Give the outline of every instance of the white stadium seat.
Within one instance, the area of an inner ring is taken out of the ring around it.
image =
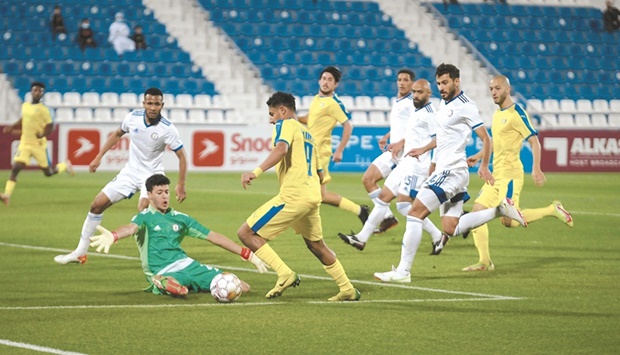
[[[387,123],[386,122],[385,117],[385,113],[382,111],[371,111],[369,114],[369,119],[370,123],[376,124],[378,125]]]
[[[163,96],[163,100],[164,104],[167,108],[176,108],[177,106],[175,100],[175,96],[172,94],[165,93]],[[138,101],[141,102],[142,102],[142,100]]]
[[[542,112],[543,110],[543,105],[541,100],[537,99],[531,99],[527,100],[527,110],[529,111],[538,112]]]
[[[99,93],[89,92],[82,94],[82,105],[86,107],[89,107],[94,108],[100,106],[100,97]]]
[[[609,125],[611,128],[620,129],[620,113],[616,112],[609,114],[608,118],[609,124]]]
[[[310,107],[311,101],[313,100],[314,96],[312,95],[307,95],[302,97],[302,107],[306,108],[306,109]]]
[[[212,100],[210,95],[203,94],[199,94],[194,97],[194,108],[197,108],[206,109],[212,106]]]
[[[220,123],[224,122],[224,112],[221,110],[217,109],[207,110],[207,121],[210,123]]]
[[[372,108],[373,106],[372,102],[372,98],[368,96],[356,96],[354,100],[355,104],[355,108],[358,110],[368,110]]]
[[[558,126],[557,117],[555,114],[543,114],[541,117],[541,126],[544,127],[550,128],[551,127],[556,127]]]
[[[62,94],[58,92],[49,92],[44,95],[43,99],[42,99],[45,104],[50,107],[58,107],[62,106]],[[27,101],[27,102],[31,102],[31,98],[29,95],[25,95],[29,97]]]
[[[75,120],[80,121],[92,121],[93,119],[93,110],[90,108],[85,108],[81,107],[83,108],[77,108],[75,111]]]
[[[177,94],[175,98],[175,103],[176,107],[182,108],[189,109],[193,107],[193,99],[192,95],[186,94]]]
[[[575,126],[574,119],[572,114],[564,113],[558,115],[558,126],[564,128],[570,127],[574,127]]]
[[[592,114],[591,119],[593,128],[606,128],[608,127],[607,118],[605,114],[599,113],[594,113],[596,114]]]
[[[593,109],[592,101],[584,99],[581,99],[576,101],[576,111],[580,113],[592,113]]]
[[[99,121],[111,121],[112,119],[112,113],[110,108],[100,107],[98,107],[94,109],[94,117],[93,115],[94,120]]]
[[[134,93],[122,93],[120,96],[119,101],[119,105],[122,107],[133,109],[141,106],[138,103],[138,98],[136,94]]]
[[[574,116],[575,121],[575,125],[578,127],[587,128],[591,128],[592,124],[590,120],[590,115],[585,113],[579,113]]]
[[[74,121],[74,110],[71,108],[63,108],[65,107],[56,109],[55,116],[55,120],[65,122],[70,121]]]
[[[362,123],[368,123],[368,116],[367,112],[363,111],[353,111],[351,115],[352,116],[351,119],[353,124]]]
[[[101,94],[101,96],[100,101],[102,106],[113,108],[117,107],[119,104],[119,96],[117,93],[109,92],[105,92]]]
[[[386,110],[390,110],[391,109],[390,100],[388,97],[384,96],[377,96],[373,98],[373,107],[376,109]]]
[[[350,111],[351,111],[351,109],[355,107],[354,104],[354,98],[351,96],[338,96],[339,99],[347,110]]]
[[[188,118],[190,122],[195,122],[204,123],[206,119],[205,111],[201,109],[191,109],[188,114]]]
[[[62,106],[67,107],[76,107],[81,106],[81,94],[76,92],[68,92],[64,94],[63,93]]]
[[[130,109],[126,108],[113,108],[112,111],[112,116],[113,120],[118,121],[122,121],[125,117],[130,111]]]
[[[244,122],[244,120],[241,116],[237,110],[229,110],[224,112],[225,121],[228,123],[240,123]]]
[[[610,112],[620,112],[620,99],[613,99],[609,101],[609,104]]]
[[[603,99],[597,99],[592,102],[593,106],[593,112],[598,113],[608,113],[610,110],[608,101]]]
[[[573,100],[567,99],[564,99],[560,100],[560,108],[561,112],[566,113],[574,113],[577,111],[575,101]]]
[[[169,112],[169,117],[173,122],[178,123],[187,121],[187,112],[185,109],[181,109],[175,108],[176,109],[171,109]]]
[[[558,101],[554,99],[545,99],[543,102],[544,111],[546,112],[555,113],[559,113],[560,111],[560,106]]]
[[[226,98],[222,95],[215,95],[213,96],[212,97],[212,101],[213,107],[220,108],[225,108],[230,106]]]

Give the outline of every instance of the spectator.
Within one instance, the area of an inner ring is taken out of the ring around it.
[[[54,41],[59,33],[66,34],[66,30],[63,16],[61,12],[61,6],[57,5],[54,8],[53,13],[51,19],[51,23],[52,37]]]
[[[603,12],[603,17],[604,27],[606,31],[611,32],[618,30],[620,27],[620,10],[613,5],[611,0],[606,0],[606,8]]]
[[[91,47],[96,48],[97,46],[96,42],[94,38],[94,32],[90,27],[90,23],[89,19],[82,19],[78,32],[77,41],[82,52],[84,52],[86,47]]]
[[[131,37],[131,38],[135,43],[135,49],[138,50],[143,50],[147,49],[147,46],[145,36],[144,36],[142,27],[140,25],[136,25],[134,29],[134,33]]]
[[[130,37],[130,29],[128,25],[124,22],[124,17],[123,13],[119,12],[115,16],[115,21],[110,25],[109,30],[109,35],[108,40],[113,46],[118,55],[121,56],[126,52],[132,52],[136,49],[135,43]]]

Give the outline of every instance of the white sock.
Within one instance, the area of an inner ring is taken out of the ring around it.
[[[411,203],[409,202],[397,202],[396,204],[397,210],[399,213],[405,217],[407,217],[409,211],[411,207]]]
[[[363,242],[367,242],[370,237],[374,232],[376,228],[381,222],[385,213],[385,209],[389,209],[389,204],[384,202],[378,199],[375,205],[361,231],[356,235],[357,239]]]
[[[474,212],[471,212],[460,217],[454,233],[455,236],[461,234],[486,223],[499,216],[498,208],[496,207],[486,209]]]
[[[393,211],[392,213],[390,206],[389,208],[389,204],[388,203],[388,207],[384,215],[384,219],[390,218],[394,216]]]
[[[401,260],[395,272],[400,276],[406,276],[410,274],[411,267],[422,237],[423,225],[423,221],[415,217],[407,216],[406,229],[403,237],[403,241],[401,251]]]
[[[375,205],[376,205],[377,201],[378,201],[378,197],[381,191],[382,190],[378,188],[378,189],[372,191],[368,193],[369,198],[372,200]]]
[[[90,243],[91,242],[89,238],[94,235],[97,226],[100,225],[103,214],[96,214],[89,212],[85,220],[83,225],[79,243],[74,253],[79,256],[83,255],[87,253]]]
[[[430,234],[433,242],[438,242],[441,238],[442,233],[440,229],[437,228],[429,218],[426,218],[422,221],[423,225],[423,230]]]

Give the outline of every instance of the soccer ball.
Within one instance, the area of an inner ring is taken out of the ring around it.
[[[227,303],[232,302],[236,300],[241,296],[242,292],[242,288],[240,279],[235,275],[231,273],[227,272],[223,272],[214,277],[210,285],[210,290],[211,294],[218,302]]]

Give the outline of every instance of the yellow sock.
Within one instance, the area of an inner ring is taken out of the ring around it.
[[[353,288],[353,286],[350,281],[346,274],[344,269],[337,258],[334,264],[327,266],[324,265],[324,268],[329,275],[335,280],[341,292]]]
[[[64,162],[60,163],[59,162],[56,166],[59,174],[64,173],[67,169],[67,164]]]
[[[543,208],[531,209],[526,209],[522,210],[522,212],[524,216],[528,223],[529,223],[547,216],[554,216],[555,208],[553,204]]]
[[[257,250],[256,249],[255,255],[259,257],[263,261],[267,264],[277,273],[279,277],[293,273],[293,272],[283,261],[271,247],[267,243]]]
[[[479,262],[486,265],[490,265],[491,259],[490,260],[489,241],[489,232],[487,224],[484,224],[476,228],[471,231],[473,236],[474,242],[479,254]]]
[[[5,190],[4,195],[9,196],[11,196],[15,188],[16,184],[16,182],[11,180],[7,180],[5,187]]]
[[[361,211],[361,207],[357,204],[350,200],[344,197],[342,197],[340,203],[338,207],[345,210],[355,214],[359,215]]]

